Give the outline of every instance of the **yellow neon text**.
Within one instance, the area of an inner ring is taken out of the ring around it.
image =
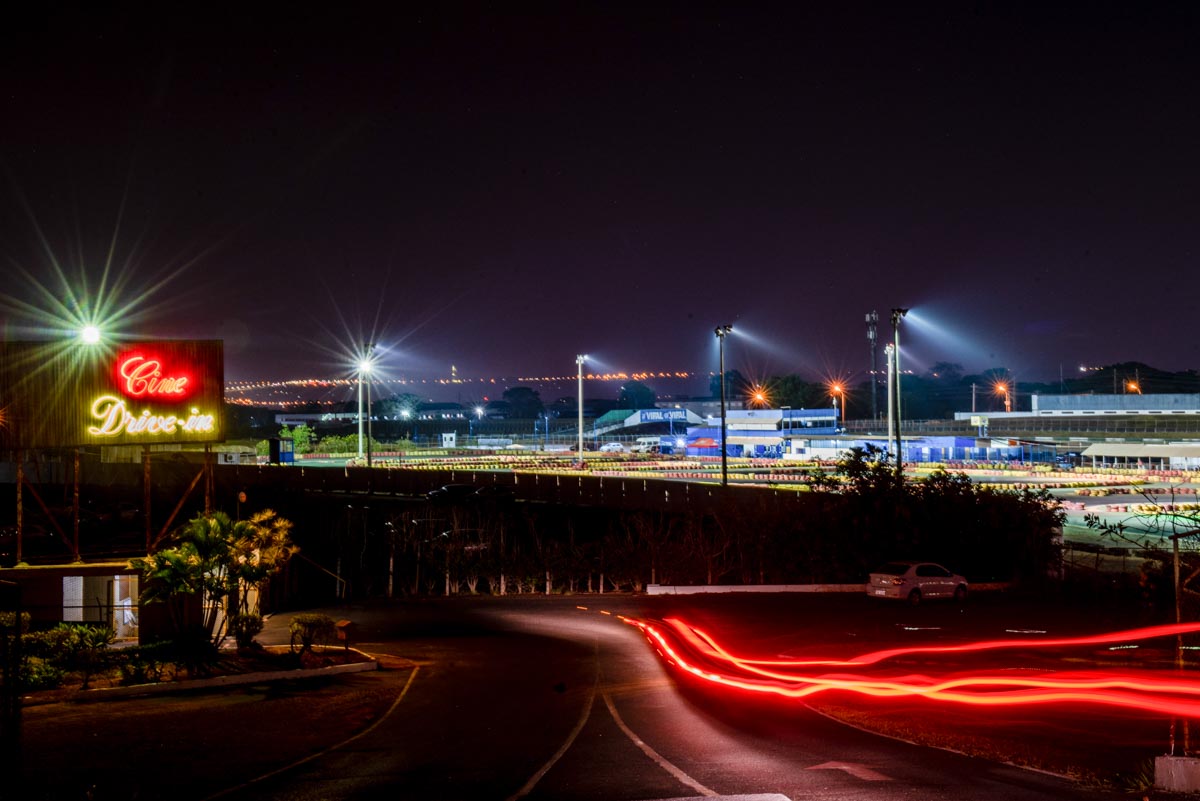
[[[135,435],[150,435],[173,434],[180,432],[192,434],[213,432],[215,428],[213,415],[200,413],[198,409],[192,408],[188,417],[180,418],[174,415],[155,415],[148,409],[142,410],[141,414],[136,416],[129,411],[124,400],[110,395],[104,395],[95,399],[91,406],[91,415],[99,423],[88,428],[89,435],[102,437],[117,436],[123,433]]]

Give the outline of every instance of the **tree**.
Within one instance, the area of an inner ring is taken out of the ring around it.
[[[951,383],[957,383],[961,381],[963,377],[963,368],[961,364],[942,361],[934,364],[929,373],[931,378]]]
[[[880,560],[928,558],[933,553],[965,574],[1010,579],[1035,584],[1058,572],[1059,546],[1056,537],[1066,513],[1046,489],[997,490],[975,484],[964,474],[936,471],[923,481],[908,481],[897,475],[889,457],[873,447],[852,449],[839,463],[836,473],[845,487],[840,495],[824,495],[835,504],[824,518],[835,522],[843,546],[838,553],[840,571],[848,575],[862,574]]]
[[[305,423],[301,423],[292,429],[285,425],[280,429],[278,436],[281,438],[291,438],[293,441],[293,449],[296,454],[312,453],[312,446],[314,434],[313,430]]]
[[[394,396],[376,401],[373,405],[373,412],[382,417],[392,419],[404,419],[406,416],[410,418],[415,416],[421,404],[421,397],[411,393],[403,393]]]
[[[731,369],[725,371],[726,385],[726,397],[737,397],[745,394],[750,383],[737,369]],[[721,380],[719,375],[714,374],[710,379],[710,393],[713,398],[719,398],[721,393]]]
[[[502,395],[503,400],[509,404],[512,417],[520,419],[530,419],[538,417],[542,412],[544,407],[538,392],[531,388],[518,386],[506,389]]]
[[[271,510],[264,510],[243,521],[233,522],[222,512],[198,516],[175,533],[173,546],[131,561],[131,566],[141,571],[145,583],[142,595],[143,603],[167,603],[177,636],[186,636],[189,629],[197,627],[214,647],[225,637],[224,625],[217,624],[235,614],[258,613],[250,604],[250,591],[263,588],[269,577],[279,570],[298,549],[290,540],[291,522],[279,517]],[[201,620],[193,627],[185,614],[184,595],[201,595]]]
[[[827,388],[822,384],[807,381],[796,374],[772,377],[767,384],[767,389],[771,399],[771,405],[776,408],[787,406],[793,408],[823,408],[829,405]]]
[[[643,383],[636,381],[628,381],[620,389],[618,400],[618,408],[635,410],[640,409],[653,409],[656,401],[656,394],[653,389]]]
[[[1145,502],[1131,507],[1133,511],[1128,517],[1115,523],[1103,521],[1095,514],[1085,514],[1085,525],[1124,545],[1132,545],[1142,550],[1149,559],[1158,563],[1159,567],[1143,569],[1141,580],[1142,603],[1151,609],[1157,605],[1162,586],[1155,587],[1153,574],[1170,565],[1173,576],[1176,622],[1183,620],[1185,599],[1189,601],[1188,616],[1195,615],[1200,601],[1200,591],[1191,586],[1200,575],[1200,556],[1195,547],[1200,538],[1200,509],[1185,507],[1171,495],[1165,499],[1142,492]],[[1187,542],[1187,548],[1181,548],[1181,542]]]

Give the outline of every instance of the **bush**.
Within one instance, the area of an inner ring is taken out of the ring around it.
[[[112,629],[105,626],[81,626],[69,624],[60,624],[47,631],[26,634],[22,639],[28,661],[31,676],[37,675],[39,681],[48,681],[55,673],[60,674],[58,681],[49,686],[56,687],[66,673],[77,673],[83,676],[83,688],[87,689],[92,677],[108,662],[108,647],[116,637]]]
[[[66,675],[64,670],[40,658],[31,658],[23,661],[20,671],[20,689],[25,692],[33,692],[57,688],[61,685]]]
[[[233,635],[238,650],[245,650],[252,647],[255,636],[264,629],[264,621],[262,615],[256,614],[239,613],[232,616],[229,621],[229,631]]]
[[[202,626],[194,625],[187,628],[170,641],[169,653],[173,662],[178,669],[184,669],[191,675],[199,674],[207,676],[219,656],[217,648],[209,637],[207,630]]]
[[[301,646],[299,654],[311,653],[313,645],[319,641],[324,644],[332,640],[336,632],[335,621],[327,615],[312,613],[303,613],[292,617],[289,628],[291,635],[291,648],[294,653],[298,642]]]
[[[121,650],[117,659],[117,666],[121,675],[121,684],[126,685],[156,683],[163,680],[167,665],[173,661],[174,644],[170,642],[160,642],[135,646]]]
[[[4,633],[7,637],[9,630],[16,628],[17,622],[15,618],[16,613],[10,612],[0,612],[0,629],[4,629]],[[28,633],[31,618],[29,612],[20,612],[19,633],[23,635]]]

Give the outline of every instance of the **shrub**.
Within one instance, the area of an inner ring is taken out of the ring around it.
[[[63,672],[77,672],[82,675],[82,689],[88,689],[91,676],[103,667],[107,659],[109,646],[115,638],[114,632],[107,627],[74,625],[67,623],[60,623],[52,629],[25,635],[23,640],[31,660],[40,660],[51,668]]]
[[[157,642],[126,648],[119,651],[116,659],[121,678],[121,684],[128,685],[155,683],[162,681],[167,671],[167,665],[173,661],[174,644],[170,642]]]
[[[10,630],[16,628],[17,624],[15,612],[0,612],[0,629],[3,629],[6,637]],[[29,612],[20,612],[19,633],[23,635],[28,633],[31,618]]]
[[[252,647],[255,636],[264,629],[264,621],[262,615],[258,614],[240,613],[232,616],[229,621],[229,631],[233,635],[238,650],[245,650]]]
[[[308,613],[303,613],[292,617],[289,628],[291,635],[291,650],[295,652],[297,643],[301,645],[299,653],[311,653],[313,645],[317,642],[328,643],[334,636],[336,631],[334,619],[324,614]]]
[[[39,658],[31,658],[24,660],[20,670],[20,687],[22,691],[31,692],[56,688],[60,686],[65,678],[66,672],[57,666]]]
[[[218,658],[218,651],[204,626],[194,625],[187,628],[170,641],[170,653],[173,662],[178,669],[184,669],[191,675],[198,674],[207,675]]]

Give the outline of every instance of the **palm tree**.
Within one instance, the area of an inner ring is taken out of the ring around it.
[[[179,635],[188,629],[183,596],[201,593],[202,613],[200,628],[215,646],[225,637],[225,623],[233,614],[258,612],[249,608],[250,590],[262,588],[269,577],[279,570],[298,549],[290,540],[291,522],[278,516],[271,510],[263,510],[245,521],[234,522],[222,512],[194,518],[174,535],[176,545],[130,563],[142,572],[145,585],[142,595],[143,602],[167,602],[173,627]]]

